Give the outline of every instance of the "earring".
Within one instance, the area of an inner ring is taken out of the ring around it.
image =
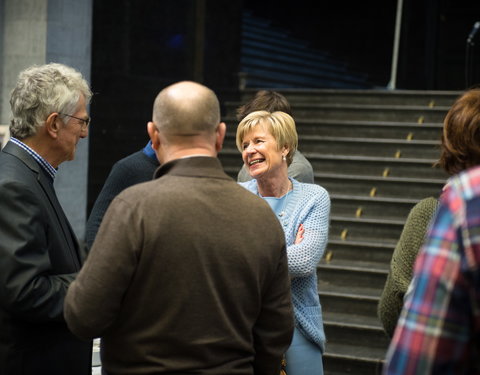
[[[284,154],[282,157],[283,162],[284,161],[286,161],[286,157]]]

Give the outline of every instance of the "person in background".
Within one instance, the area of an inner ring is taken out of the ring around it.
[[[154,172],[158,168],[159,164],[155,153],[151,146],[150,140],[143,149],[127,156],[114,164],[105,182],[103,187],[96,200],[89,216],[86,227],[86,233],[85,240],[88,248],[91,248],[104,215],[113,198],[126,188],[138,183],[145,182],[153,179]]]
[[[423,199],[416,204],[411,210],[407,218],[399,240],[396,245],[390,263],[390,269],[377,308],[377,314],[388,337],[392,338],[403,304],[404,297],[412,278],[414,263],[420,248],[423,245],[428,227],[437,210],[439,202],[437,197],[432,196]]]
[[[435,215],[439,204],[438,197],[427,197],[416,204],[412,209],[407,218],[403,231],[392,256],[389,273],[378,306],[378,315],[387,335],[392,338],[404,301],[404,297],[412,278],[414,264],[419,250],[424,243],[428,228]],[[474,110],[469,103],[480,96],[480,90],[473,90],[460,97],[456,107],[458,115],[449,114],[445,119],[441,142],[441,151],[439,160],[436,164],[445,170],[449,175],[453,175],[478,164],[480,160],[480,150],[477,146],[478,141],[475,135],[476,127],[476,122],[471,120]]]
[[[237,120],[240,121],[247,115],[252,112],[262,110],[270,112],[281,111],[286,113],[292,116],[291,106],[287,99],[281,94],[275,91],[263,90],[259,90],[249,102],[237,108]],[[288,167],[288,175],[300,182],[309,183],[314,183],[314,175],[312,166],[302,153],[297,149],[294,154],[291,162]],[[238,182],[245,182],[251,179],[251,177],[245,165],[243,165],[238,174],[237,179]]]
[[[10,99],[12,118],[10,125],[11,138],[0,153],[0,375],[85,375],[91,373],[92,346],[90,341],[79,340],[69,330],[63,317],[63,306],[67,289],[76,276],[87,253],[81,248],[55,193],[54,182],[59,164],[74,159],[77,143],[88,135],[89,117],[86,109],[92,95],[88,84],[79,72],[63,64],[51,64],[29,67],[20,73]]]
[[[84,267],[69,289],[65,303],[65,317],[72,332],[85,339],[101,337],[102,372],[109,375],[150,373],[154,374],[191,373],[208,375],[225,374],[251,375],[256,374],[279,375],[282,355],[291,342],[293,331],[293,316],[285,241],[281,227],[268,205],[261,199],[248,192],[226,175],[216,155],[221,149],[226,130],[225,124],[220,121],[220,106],[214,92],[199,83],[184,81],[169,86],[160,92],[154,102],[153,117],[147,128],[161,167],[156,171],[154,180],[127,188],[114,199],[108,208]]]
[[[295,318],[295,328],[293,341],[286,354],[286,371],[288,375],[314,375],[323,374],[322,356],[325,346],[325,336],[317,287],[317,266],[324,252],[328,237],[330,205],[330,199],[326,190],[319,185],[302,183],[288,176],[288,166],[292,161],[298,142],[294,119],[284,112],[255,111],[246,116],[237,126],[236,143],[252,180],[239,184],[265,200],[271,207],[282,225],[286,239],[289,269]],[[263,232],[259,232],[258,241],[263,237]]]
[[[459,173],[449,179],[440,199],[440,205],[415,264],[413,279],[405,298],[405,302],[392,340],[388,351],[384,374],[473,374],[479,372],[480,344],[480,311],[477,304],[480,299],[480,239],[478,235],[480,218],[480,90],[476,89],[465,92],[453,105],[444,120],[442,156],[440,160],[440,165],[449,167],[451,172]]]

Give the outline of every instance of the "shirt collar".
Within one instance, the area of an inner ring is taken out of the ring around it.
[[[53,181],[55,177],[57,172],[57,171],[54,167],[35,151],[24,143],[17,139],[13,137],[10,137],[10,141],[11,141],[18,146],[25,150],[28,154],[34,158],[37,162],[48,174],[52,179]]]
[[[155,160],[157,160],[157,157],[155,152],[153,148],[152,147],[152,143],[150,140],[145,147],[143,149],[143,153],[147,156]]]

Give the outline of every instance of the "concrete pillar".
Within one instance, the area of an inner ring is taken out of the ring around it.
[[[0,99],[0,124],[7,124],[10,117],[9,94],[14,85],[19,72],[30,65],[57,62],[69,65],[80,71],[88,81],[90,80],[91,52],[92,0],[0,0],[0,33],[3,37],[0,43],[0,65],[1,71]],[[61,164],[55,183],[58,197],[79,239],[83,240],[85,232],[87,189],[88,153],[88,139],[79,141],[75,160]]]

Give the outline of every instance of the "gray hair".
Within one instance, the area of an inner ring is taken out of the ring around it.
[[[12,112],[12,118],[10,124],[10,132],[13,137],[23,139],[35,135],[39,127],[43,126],[48,116],[54,112],[61,112],[67,114],[75,112],[81,95],[83,95],[87,105],[90,101],[92,93],[88,84],[79,71],[62,64],[52,63],[44,65],[34,65],[20,72],[15,88],[11,91],[10,104]]]

